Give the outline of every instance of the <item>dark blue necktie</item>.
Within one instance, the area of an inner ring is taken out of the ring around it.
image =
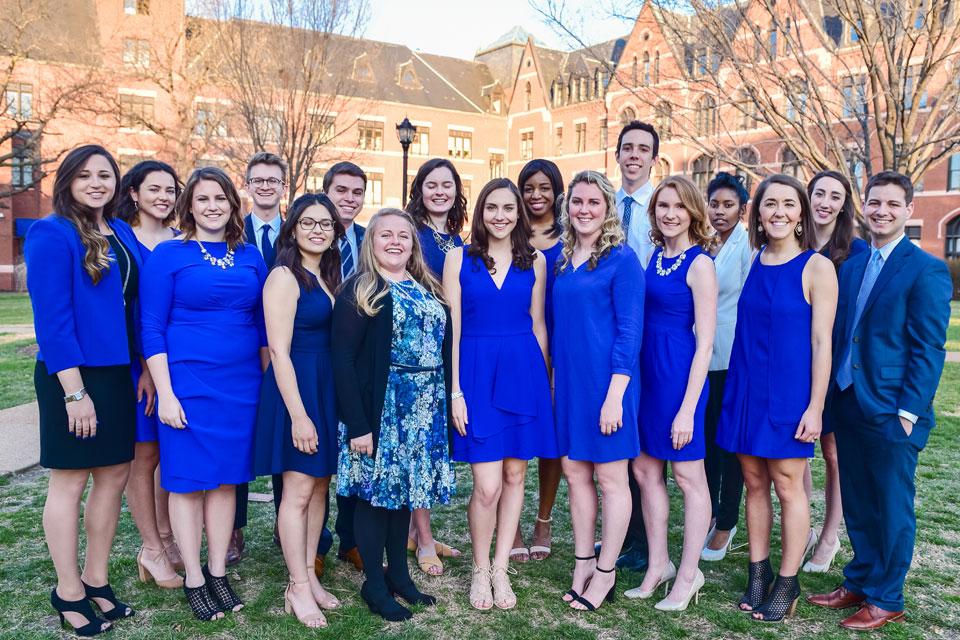
[[[348,239],[345,237],[340,240],[341,264],[342,279],[346,280],[350,276],[353,271],[354,265],[354,259],[352,253],[352,249]]]
[[[265,224],[261,229],[260,249],[265,262],[268,268],[272,268],[275,261],[275,249],[269,238],[270,226]]]
[[[632,206],[635,201],[631,196],[626,196],[623,201],[624,211],[623,209],[622,225],[625,236],[625,240],[629,240],[629,235],[632,218]]]

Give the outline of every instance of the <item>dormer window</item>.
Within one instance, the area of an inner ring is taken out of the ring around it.
[[[366,52],[355,58],[352,79],[363,82],[373,82],[374,80],[373,68],[368,59]]]
[[[408,61],[400,65],[398,69],[398,84],[402,87],[408,89],[418,89],[422,87],[412,62]]]

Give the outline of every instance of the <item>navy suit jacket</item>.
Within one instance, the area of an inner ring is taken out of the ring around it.
[[[355,231],[357,248],[359,249],[362,245],[363,239],[365,235],[365,227],[362,226],[354,222],[353,227]]]
[[[848,346],[850,347],[853,385],[857,400],[866,418],[877,423],[897,416],[899,409],[920,416],[918,428],[932,428],[934,419],[932,404],[944,366],[946,333],[949,322],[952,285],[947,265],[918,248],[908,238],[903,238],[885,262],[867,300],[858,325],[852,326],[859,291],[871,252],[867,251],[851,257],[840,268],[838,306],[833,336],[833,375],[837,373]]]
[[[245,238],[247,243],[255,246],[260,251],[260,241],[255,232],[252,219],[253,214],[251,213],[244,217]],[[266,265],[268,270],[274,266],[272,262]],[[276,246],[276,240],[274,240],[274,246]],[[274,256],[274,262],[275,260],[275,254]]]

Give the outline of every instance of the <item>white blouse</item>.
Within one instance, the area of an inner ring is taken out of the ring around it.
[[[734,337],[736,322],[738,300],[751,266],[752,253],[747,231],[741,224],[737,224],[715,258],[715,268],[719,287],[717,313],[717,322],[713,353],[709,367],[710,371],[726,370],[728,368]]]

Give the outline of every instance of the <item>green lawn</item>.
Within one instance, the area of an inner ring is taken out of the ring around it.
[[[36,345],[34,339],[22,339],[6,334],[0,334],[0,397],[0,409],[6,408],[34,401],[35,395],[33,381],[33,372],[36,353]]]
[[[946,347],[947,351],[960,351],[960,301],[953,301],[951,304],[951,314],[950,323],[948,327]]]
[[[682,615],[656,613],[651,603],[621,599],[593,614],[573,612],[559,598],[568,587],[572,563],[571,536],[565,491],[562,486],[555,521],[554,555],[547,561],[519,566],[513,581],[521,603],[513,612],[473,612],[467,600],[471,564],[468,559],[449,562],[447,575],[436,579],[415,575],[422,589],[440,597],[438,607],[419,611],[410,623],[384,624],[367,612],[358,594],[360,576],[341,563],[331,563],[326,583],[345,604],[340,610],[328,614],[330,629],[311,633],[282,611],[282,592],[286,577],[280,552],[272,545],[273,505],[251,502],[247,557],[231,574],[248,607],[220,623],[197,623],[190,615],[181,594],[138,584],[134,558],[140,542],[128,513],[121,520],[112,569],[113,586],[139,611],[137,619],[118,623],[110,637],[163,639],[204,637],[275,639],[320,637],[353,638],[563,638],[567,639],[614,638],[856,638],[835,625],[841,614],[801,604],[796,618],[781,626],[756,624],[733,608],[745,585],[746,547],[741,544],[723,562],[701,564],[708,580],[699,603]],[[947,364],[937,400],[939,422],[922,457],[918,473],[917,512],[919,527],[914,565],[907,583],[908,624],[890,626],[880,637],[897,638],[955,637],[960,624],[956,578],[960,565],[960,484],[960,448],[954,446],[960,436],[960,364]],[[57,622],[46,600],[55,576],[42,541],[41,514],[47,477],[41,470],[17,478],[0,480],[0,545],[4,549],[0,574],[0,636],[21,639],[56,637]],[[459,466],[460,491],[454,504],[435,513],[436,537],[470,551],[464,506],[470,490],[468,468]],[[800,577],[805,592],[830,590],[840,581],[839,565],[829,575]],[[670,551],[678,553],[681,533],[681,503],[674,487]],[[536,484],[530,474],[525,529],[530,531]],[[620,573],[618,591],[637,585],[641,576]],[[813,468],[818,484],[822,477],[822,461],[816,458]],[[816,522],[822,517],[822,501],[818,498],[814,506]],[[846,541],[839,564],[851,557]],[[254,488],[267,491],[264,479]]]
[[[0,325],[4,325],[19,324],[24,325],[33,323],[33,315],[28,294],[24,293],[8,293],[0,292]]]

